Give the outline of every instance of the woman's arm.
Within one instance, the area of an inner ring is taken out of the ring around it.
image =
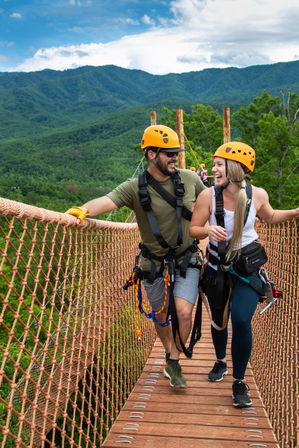
[[[190,236],[197,239],[201,240],[210,237],[217,242],[222,240],[226,240],[227,236],[226,230],[220,226],[214,225],[210,226],[208,222],[212,211],[212,189],[208,188],[200,193],[197,199],[194,209],[192,219],[190,225]]]
[[[288,210],[281,210],[273,209],[269,202],[269,198],[268,194],[264,189],[260,188],[254,187],[254,198],[255,198],[254,202],[257,213],[257,217],[266,223],[273,224],[280,223],[293,218],[298,219],[299,217],[299,208]]]

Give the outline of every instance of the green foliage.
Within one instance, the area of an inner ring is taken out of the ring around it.
[[[271,204],[275,208],[285,209],[297,207],[299,202],[298,189],[299,174],[297,169],[299,164],[299,122],[298,118],[299,104],[299,94],[289,93],[281,98],[277,97],[272,97],[265,91],[259,98],[255,98],[252,103],[233,114],[232,122],[239,132],[239,139],[251,145],[256,151],[256,166],[253,177],[255,185],[265,188],[268,192]]]
[[[85,125],[117,111],[123,111],[133,107],[155,103],[163,103],[167,106],[168,101],[176,102],[176,108],[181,108],[184,103],[214,103],[230,105],[238,103],[246,104],[265,89],[271,94],[276,95],[281,91],[292,91],[299,94],[298,70],[299,61],[244,68],[209,69],[200,71],[180,74],[154,75],[138,70],[128,70],[116,66],[86,67],[62,71],[47,70],[29,73],[0,73],[0,138],[7,140],[22,137],[32,137],[58,129],[63,130]]]

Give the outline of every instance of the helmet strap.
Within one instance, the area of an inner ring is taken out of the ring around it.
[[[223,190],[227,188],[231,181],[229,177],[228,176],[228,168],[227,159],[225,159],[225,174],[227,178],[227,180],[225,184],[221,187],[221,190]]]
[[[227,176],[227,181],[226,182],[222,187],[221,185],[221,190],[222,190],[226,189],[231,182],[231,181]]]
[[[155,151],[155,156],[153,160],[152,161],[155,166],[157,165],[157,160],[156,160],[159,154],[160,150],[160,148],[157,148],[157,151]]]

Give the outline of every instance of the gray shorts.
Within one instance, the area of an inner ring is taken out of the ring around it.
[[[174,296],[181,298],[193,304],[194,305],[196,301],[198,293],[198,289],[200,270],[197,268],[188,267],[185,278],[180,275],[179,269],[176,269],[175,277]],[[165,296],[165,286],[164,277],[158,277],[152,284],[145,278],[143,282],[146,292],[149,301],[154,312],[155,311],[159,311],[162,307],[164,302]],[[191,263],[195,263],[196,261],[191,260]],[[167,307],[169,301],[167,298]]]

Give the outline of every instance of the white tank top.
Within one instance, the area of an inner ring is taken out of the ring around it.
[[[254,206],[253,200],[252,200],[247,219],[245,225],[243,229],[241,246],[242,248],[246,246],[259,238],[254,228],[254,226],[256,215],[256,210]],[[225,228],[227,232],[228,237],[228,241],[232,238],[234,222],[234,211],[226,210],[224,207],[224,218]],[[209,221],[210,225],[217,225],[215,214],[216,208],[215,192],[215,188],[212,186],[213,197],[213,201],[212,212],[210,216]],[[209,244],[209,252],[213,255],[219,259],[218,253],[210,248]],[[210,242],[215,246],[218,246],[218,243],[214,240],[210,238]],[[208,264],[217,269],[217,266],[213,265],[210,263]]]

